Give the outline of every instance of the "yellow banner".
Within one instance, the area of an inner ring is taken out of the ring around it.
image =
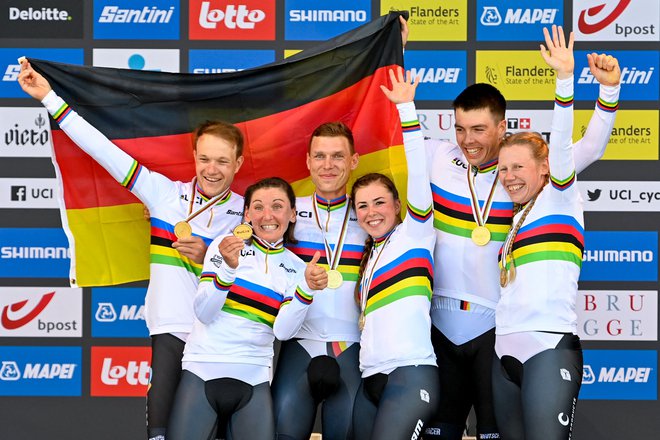
[[[385,15],[394,10],[410,12],[408,23],[410,31],[409,41],[467,41],[467,23],[468,19],[467,0],[445,0],[441,2],[434,0],[381,0],[381,15]]]

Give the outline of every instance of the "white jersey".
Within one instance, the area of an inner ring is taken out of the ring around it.
[[[445,297],[460,300],[462,310],[470,311],[471,302],[494,310],[500,296],[498,267],[495,263],[500,248],[505,239],[512,221],[513,204],[503,188],[497,182],[497,160],[472,168],[458,146],[447,142],[427,141],[427,156],[433,158],[430,162],[431,183],[434,208],[434,225],[437,238],[434,256],[435,265],[434,297]],[[576,169],[578,173],[603,155],[614,123],[620,87],[600,86],[600,94],[595,111],[583,138],[573,146]],[[471,239],[472,230],[477,226],[471,204],[471,195],[468,184],[468,166],[474,177],[474,185],[481,210],[492,189],[494,190],[493,203],[485,225],[491,233],[491,241],[484,246],[478,246]]]
[[[197,319],[185,346],[183,362],[250,364],[270,367],[272,363],[274,337],[284,340],[295,336],[313,299],[313,291],[306,285],[304,277],[305,263],[280,244],[273,246],[255,238],[241,251],[237,268],[233,269],[226,264],[217,248],[224,236],[213,241],[207,252],[197,294],[193,303]]]
[[[414,103],[397,104],[402,123],[405,149],[408,166],[408,205],[405,220],[384,237],[375,238],[372,253],[365,268],[361,284],[361,294],[364,306],[365,325],[361,335],[360,366],[363,378],[378,373],[388,373],[397,367],[415,365],[436,365],[434,352],[430,338],[430,305],[433,275],[433,251],[435,239],[432,223],[432,201],[422,133],[417,118]]]
[[[194,317],[192,301],[196,291],[202,266],[182,255],[171,246],[177,239],[174,233],[174,225],[207,204],[211,198],[192,182],[173,181],[160,174],[149,170],[115,145],[68,106],[55,92],[51,91],[42,102],[64,131],[72,140],[110,173],[112,177],[129,190],[148,207],[151,217],[150,280],[145,302],[146,323],[151,335],[166,333],[186,334],[190,332]],[[243,198],[228,190],[211,206],[189,222],[195,235],[201,237],[208,245],[217,235],[229,233],[242,219]],[[190,201],[193,197],[192,208]]]
[[[342,341],[349,342],[359,342],[360,336],[357,324],[359,311],[354,296],[359,267],[367,234],[357,225],[357,219],[347,196],[343,196],[333,200],[326,200],[317,195],[296,198],[297,219],[295,229],[296,244],[287,244],[289,249],[306,262],[310,261],[316,251],[321,251],[321,256],[318,265],[327,269],[330,264],[325,246],[326,240],[333,258],[339,258],[335,268],[342,274],[343,284],[337,289],[326,288],[316,297],[307,314],[307,318],[296,337],[315,341],[332,342]],[[346,227],[344,239],[340,241],[341,233],[345,223]],[[338,257],[335,251],[339,242],[341,247],[341,253]]]
[[[515,238],[510,258],[501,255],[499,267],[515,265],[515,278],[501,289],[501,298],[496,309],[496,334],[501,335],[526,331],[539,331],[577,333],[576,302],[579,276],[584,248],[584,226],[582,202],[576,183],[576,175],[571,143],[571,135],[573,127],[573,77],[565,80],[557,80],[556,97],[549,148],[550,181],[538,195]],[[519,221],[528,203],[514,218],[514,226]],[[505,243],[503,250],[508,244],[509,238]]]

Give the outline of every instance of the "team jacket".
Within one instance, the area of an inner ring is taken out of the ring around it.
[[[190,207],[190,198],[194,196],[193,212],[201,208],[211,198],[192,182],[172,181],[160,174],[149,170],[115,145],[68,106],[56,93],[52,91],[41,101],[63,130],[72,140],[110,173],[112,177],[129,190],[147,206],[151,215],[150,280],[145,302],[146,323],[151,335],[165,333],[189,333],[192,327],[194,316],[192,305],[202,267],[182,255],[171,246],[176,239],[173,231],[174,225],[188,216]],[[218,235],[227,233],[242,220],[243,198],[228,190],[217,203],[190,221],[194,235],[200,236],[207,244]]]
[[[472,211],[467,176],[469,164],[458,146],[447,142],[427,141],[427,155],[430,159],[431,186],[433,193],[434,225],[437,238],[434,255],[435,269],[434,296],[443,296],[476,303],[495,310],[500,295],[499,272],[496,262],[498,253],[512,222],[513,204],[504,189],[497,182],[497,160],[470,169],[475,176],[475,186],[479,203],[481,207],[495,184],[494,200],[486,225],[491,233],[491,241],[483,247],[471,242],[471,232],[477,226]],[[576,172],[580,172],[603,155],[614,123],[620,87],[600,86],[600,95],[594,112],[583,138],[573,146]]]
[[[304,278],[305,263],[281,245],[273,246],[254,238],[241,252],[238,266],[235,270],[228,266],[218,250],[218,245],[225,236],[220,236],[212,242],[206,256],[197,294],[193,303],[197,319],[185,346],[183,361],[242,363],[272,366],[274,336],[283,341],[292,337],[298,332],[304,318],[306,310],[313,301],[313,292],[307,285]]]
[[[433,278],[433,251],[435,239],[432,223],[432,203],[423,137],[413,102],[397,105],[402,123],[405,150],[408,167],[408,205],[405,220],[384,237],[374,238],[375,245],[365,269],[361,286],[361,295],[366,295],[365,324],[361,337],[360,366],[363,378],[381,372],[388,372],[397,367],[415,365],[436,365],[434,352],[430,339],[430,306]]]
[[[584,226],[582,202],[576,182],[576,175],[571,143],[571,135],[573,127],[573,78],[558,81],[549,147],[550,181],[541,191],[514,240],[512,256],[516,267],[516,278],[501,290],[501,298],[496,309],[496,334],[505,334],[526,331],[545,331],[569,333],[577,333],[576,299],[584,246]],[[515,225],[522,214],[522,210],[514,218]],[[500,268],[506,263],[500,258]]]

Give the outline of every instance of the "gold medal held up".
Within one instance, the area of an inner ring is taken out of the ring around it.
[[[188,222],[186,221],[178,221],[174,226],[174,233],[176,237],[180,239],[183,238],[188,238],[192,236],[192,228]]]
[[[328,288],[335,289],[339,288],[343,283],[343,277],[341,273],[337,270],[332,269],[327,271],[328,277]]]
[[[239,238],[244,240],[248,240],[252,235],[253,234],[253,230],[251,226],[247,223],[243,223],[238,225],[233,229],[233,235]]]
[[[471,237],[472,240],[476,245],[481,246],[488,244],[491,238],[491,234],[487,227],[483,226],[478,226],[472,230]]]

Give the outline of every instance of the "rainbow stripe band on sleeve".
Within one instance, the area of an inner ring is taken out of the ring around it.
[[[219,290],[225,292],[229,291],[232,283],[227,283],[219,279],[215,273],[211,272],[203,272],[200,276],[200,283],[205,282],[213,282],[214,286]]]
[[[550,178],[553,187],[558,190],[563,191],[572,186],[572,185],[575,181],[575,171],[573,171],[573,172],[568,178],[561,180],[556,178],[552,176]]]
[[[66,117],[71,113],[71,109],[67,103],[63,103],[63,104],[53,115],[54,120],[59,124],[61,124]]]
[[[556,104],[561,107],[569,107],[573,105],[574,100],[574,96],[572,95],[568,97],[562,97],[558,95],[555,95],[555,104]]]
[[[410,133],[412,132],[421,130],[421,128],[420,124],[418,120],[412,120],[414,121],[410,121],[402,122],[402,132],[405,133]]]
[[[312,303],[313,297],[305,292],[299,287],[297,287],[296,290],[295,297],[302,303],[306,305],[308,305]]]
[[[432,208],[430,205],[427,210],[423,211],[414,207],[408,203],[407,206],[407,211],[411,218],[421,223],[423,223],[430,219],[432,214]]]
[[[136,182],[143,167],[135,160],[134,160],[128,173],[124,180],[122,181],[121,185],[125,187],[130,190],[132,190]]]
[[[597,101],[597,107],[603,111],[612,113],[617,111],[619,106],[619,102],[618,101],[614,102],[608,102],[599,97]]]

